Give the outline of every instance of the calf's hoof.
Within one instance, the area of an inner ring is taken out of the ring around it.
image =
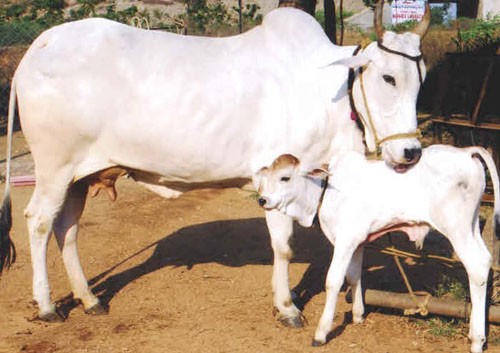
[[[312,344],[313,347],[320,347],[326,344],[325,343],[325,342],[320,341],[315,339],[313,339]]]
[[[353,319],[352,320],[354,324],[360,324],[364,323],[364,320],[363,316],[353,316]]]
[[[108,312],[107,308],[106,308],[99,303],[97,304],[88,309],[85,309],[85,313],[88,315],[104,315],[108,314]]]

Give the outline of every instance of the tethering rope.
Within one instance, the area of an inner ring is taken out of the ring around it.
[[[405,133],[401,133],[390,135],[380,139],[375,128],[372,117],[370,111],[364,85],[363,75],[362,68],[359,74],[360,86],[362,94],[363,101],[368,119],[364,119],[362,115],[358,113],[359,116],[368,124],[369,128],[373,134],[374,141],[375,145],[375,150],[367,152],[366,155],[368,159],[380,159],[381,153],[381,145],[386,142],[398,139],[402,139],[411,138],[421,139],[422,135],[420,129],[416,129],[416,132]]]
[[[415,292],[412,287],[407,275],[401,263],[400,258],[423,259],[431,259],[440,261],[450,268],[462,263],[457,260],[443,256],[427,254],[428,255],[422,255],[398,249],[392,245],[392,239],[389,234],[391,245],[386,247],[375,245],[377,244],[370,244],[366,245],[367,248],[371,248],[387,255],[391,255],[393,258],[406,287],[410,296],[415,304],[415,308],[403,310],[404,315],[412,315],[419,314],[426,317],[429,313],[427,305],[432,295],[427,292]],[[500,266],[490,266],[495,271],[500,271]],[[417,297],[423,295],[425,295],[425,299],[422,303]]]

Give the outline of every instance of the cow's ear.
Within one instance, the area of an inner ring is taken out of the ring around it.
[[[371,60],[367,55],[363,54],[359,54],[354,56],[341,59],[333,62],[328,65],[328,66],[333,65],[341,65],[346,66],[353,69],[367,65]]]

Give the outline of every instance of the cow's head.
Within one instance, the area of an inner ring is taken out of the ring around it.
[[[315,216],[317,212],[323,190],[323,184],[328,173],[325,169],[319,168],[307,168],[302,166],[298,158],[290,154],[283,154],[274,160],[271,165],[260,169],[256,174],[256,182],[259,194],[258,204],[266,210],[277,210],[291,217],[303,226],[308,227],[312,225]]]
[[[382,16],[383,0],[380,0],[375,10],[374,23],[378,40],[361,49],[351,57],[337,61],[333,64],[342,64],[355,69],[352,84],[352,101],[358,117],[363,122],[367,147],[370,152],[381,152],[382,158],[398,171],[405,171],[410,166],[418,162],[421,154],[421,145],[418,139],[419,135],[417,127],[416,104],[418,93],[426,74],[426,70],[420,50],[421,41],[427,31],[430,21],[430,9],[427,3],[423,20],[410,32],[398,34],[390,31],[385,31],[382,24]]]

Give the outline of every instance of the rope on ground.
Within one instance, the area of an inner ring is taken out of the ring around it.
[[[427,294],[425,301],[421,304],[412,288],[407,276],[402,266],[398,255],[393,255],[394,260],[402,277],[404,282],[411,297],[416,307],[412,309],[404,309],[404,315],[413,315],[418,313],[423,316],[427,316],[429,312],[427,308],[427,304],[431,296],[430,294]]]

